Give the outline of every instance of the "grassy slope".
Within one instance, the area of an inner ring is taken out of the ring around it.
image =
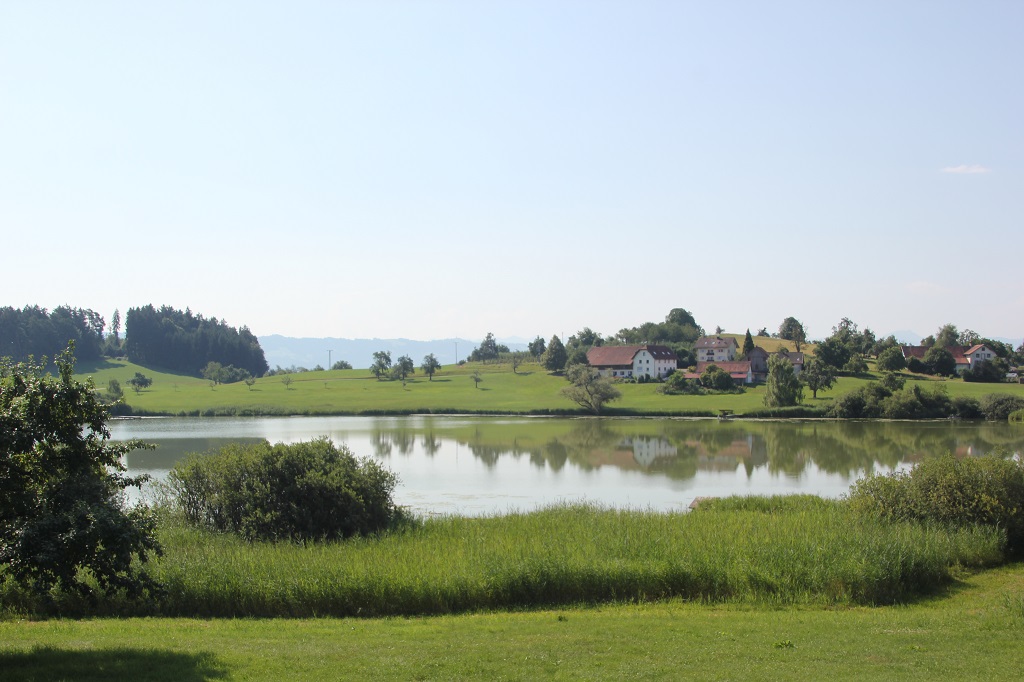
[[[803,680],[827,677],[838,680],[1016,680],[1024,663],[1024,599],[1024,566],[1017,565],[968,576],[940,597],[910,606],[835,609],[813,608],[767,609],[725,605],[707,606],[675,600],[661,603],[422,618],[366,619],[111,619],[0,622],[0,667],[6,680],[76,679],[200,680],[205,679],[283,680],[288,679],[610,679]]]
[[[154,379],[153,387],[138,394],[126,389],[125,399],[136,411],[167,414],[250,411],[267,414],[351,414],[371,412],[405,412],[526,413],[552,411],[573,412],[576,406],[560,395],[566,380],[549,374],[536,364],[524,365],[516,375],[509,365],[445,366],[432,382],[422,375],[414,375],[405,386],[396,381],[376,381],[365,369],[300,373],[291,376],[294,382],[287,388],[278,377],[260,378],[251,390],[243,383],[212,387],[206,380],[143,368],[124,361],[106,361],[96,364],[81,363],[78,369],[82,376],[91,376],[100,390],[105,388],[110,378],[117,378],[124,387],[137,370]],[[623,397],[609,406],[616,412],[643,414],[716,414],[721,408],[741,413],[762,409],[763,387],[754,387],[739,395],[667,396],[657,393],[657,384],[619,384]],[[956,380],[938,382],[913,375],[906,375],[929,386],[942,385],[953,395],[979,396],[996,391],[1024,395],[1024,384],[971,384]],[[831,391],[820,392],[817,401],[805,390],[805,405],[827,405],[834,397],[863,385],[869,379],[842,377]],[[475,369],[484,377],[477,388],[470,376]]]

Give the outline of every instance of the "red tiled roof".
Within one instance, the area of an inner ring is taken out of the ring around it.
[[[652,345],[632,345],[630,346],[603,346],[591,348],[587,353],[587,359],[591,366],[598,367],[619,367],[628,368],[632,367],[635,355],[645,349],[654,359],[669,360],[676,360],[677,356],[674,351],[664,346]]]
[[[905,358],[915,357],[922,361],[930,346],[901,346]],[[955,359],[959,360],[963,358],[968,349],[963,346],[947,346],[946,349]]]
[[[591,366],[598,367],[632,367],[634,357],[639,348],[638,346],[602,346],[591,348],[587,353],[587,359]]]
[[[717,362],[703,361],[697,363],[697,373],[702,374],[710,365],[714,365],[731,374],[741,373],[745,376],[751,369],[751,363],[748,361],[727,361]]]
[[[983,344],[977,344],[964,351],[964,355],[970,355],[983,349],[990,350]]]

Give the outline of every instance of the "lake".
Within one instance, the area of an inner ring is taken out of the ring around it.
[[[554,503],[584,501],[620,508],[685,510],[696,497],[806,493],[833,498],[843,495],[854,481],[869,472],[886,472],[909,466],[923,458],[949,452],[963,457],[997,451],[1020,455],[1024,450],[1024,427],[1008,424],[951,422],[803,421],[768,421],[673,419],[412,416],[388,417],[149,418],[111,421],[110,428],[114,439],[138,438],[157,445],[157,450],[138,450],[126,455],[131,474],[147,473],[160,481],[185,454],[210,452],[230,442],[297,442],[324,436],[349,447],[357,456],[374,458],[400,477],[395,501],[423,514],[487,515],[512,511],[528,511]]]

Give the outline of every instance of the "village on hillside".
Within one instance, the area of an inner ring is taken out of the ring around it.
[[[665,346],[648,344],[637,345],[592,347],[587,354],[587,360],[602,376],[626,379],[663,379],[680,368],[676,352]],[[768,359],[772,354],[758,346],[741,356],[738,341],[733,337],[705,336],[698,339],[694,345],[697,360],[694,371],[686,371],[685,379],[698,379],[712,364],[728,373],[737,385],[750,384],[766,380],[768,371]],[[780,349],[775,354],[791,363],[795,373],[798,377],[804,366],[804,354]]]

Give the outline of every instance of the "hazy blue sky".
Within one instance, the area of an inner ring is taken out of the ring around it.
[[[607,334],[687,307],[708,330],[774,329],[792,314],[818,339],[844,315],[879,332],[911,329],[926,335],[947,321],[986,335],[1021,337],[1024,318],[1021,263],[1024,240],[1024,2],[425,2],[32,2],[0,4],[0,224],[4,251],[1,305],[81,306],[104,314],[147,303],[166,304],[247,325],[259,335],[432,338],[569,334],[585,326]]]

